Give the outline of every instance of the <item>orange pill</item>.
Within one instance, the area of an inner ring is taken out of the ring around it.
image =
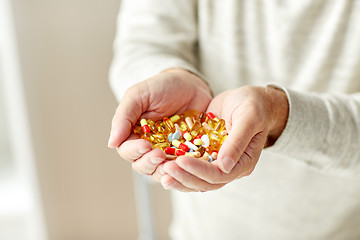
[[[175,129],[175,127],[173,123],[169,118],[165,117],[164,119],[163,117],[163,121],[169,129],[173,132]]]

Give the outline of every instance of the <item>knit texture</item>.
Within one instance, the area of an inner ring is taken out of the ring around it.
[[[171,229],[172,239],[196,240],[205,239],[360,239],[360,36],[360,1],[318,0],[261,0],[257,1],[235,0],[123,0],[119,16],[117,36],[114,45],[115,55],[110,74],[111,85],[118,100],[122,98],[127,88],[164,70],[175,67],[184,68],[197,74],[207,81],[215,94],[246,85],[264,85],[272,83],[281,88],[287,93],[290,105],[289,119],[285,130],[273,147],[264,150],[255,170],[250,176],[233,182],[216,191],[204,193],[173,193],[174,217]]]

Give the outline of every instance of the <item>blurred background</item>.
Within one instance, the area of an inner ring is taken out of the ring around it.
[[[17,119],[8,118],[5,104],[12,109],[18,106],[0,98],[0,102],[2,125],[0,129],[2,137],[0,168],[0,205],[0,240],[28,239],[24,226],[28,211],[20,211],[27,198],[34,203],[38,227],[46,240],[138,239],[138,233],[133,180],[131,165],[119,158],[115,151],[107,148],[111,119],[117,105],[108,83],[108,73],[112,57],[112,46],[116,28],[116,19],[120,5],[120,0],[97,1],[93,0],[0,0],[11,4],[10,15],[13,24],[15,37],[12,41],[18,54],[20,89],[20,104],[24,104],[24,115],[18,115],[25,128],[24,133],[28,130],[28,142],[21,143],[27,136],[17,132],[17,138],[12,136],[16,130]],[[155,184],[150,186],[153,197],[153,206],[157,239],[168,239],[167,230],[171,217],[169,193]],[[14,175],[17,163],[28,178],[24,183],[25,193],[15,194],[15,199],[24,201],[16,205],[11,198],[11,183],[6,176]],[[24,166],[15,157],[22,154],[28,159]]]

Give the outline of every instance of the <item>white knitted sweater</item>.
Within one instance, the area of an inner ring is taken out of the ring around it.
[[[217,191],[205,193],[173,193],[174,217],[171,232],[173,239],[226,239],[360,239],[360,1],[334,0],[247,0],[123,0],[119,17],[117,37],[115,41],[115,55],[111,71],[111,85],[116,96],[120,100],[126,89],[132,85],[168,68],[178,67],[187,69],[201,76],[208,82],[215,94],[225,90],[247,85],[264,85],[270,82],[280,85],[287,92],[290,104],[289,118],[286,128],[274,146],[264,151],[258,164],[252,175],[234,182]]]

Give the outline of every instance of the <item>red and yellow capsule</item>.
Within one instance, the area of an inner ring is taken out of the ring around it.
[[[172,147],[166,147],[164,151],[166,154],[175,155],[176,149]]]
[[[151,132],[148,124],[146,120],[147,119],[141,119],[140,122],[144,135],[145,133],[149,133]]]
[[[220,120],[211,112],[208,112],[207,115],[209,119],[214,120],[217,122]]]
[[[183,151],[187,152],[189,151],[189,147],[183,143],[177,140],[173,140],[172,143],[172,145],[183,150]]]
[[[175,153],[176,156],[181,156],[186,154],[186,152],[180,149],[177,149]]]

